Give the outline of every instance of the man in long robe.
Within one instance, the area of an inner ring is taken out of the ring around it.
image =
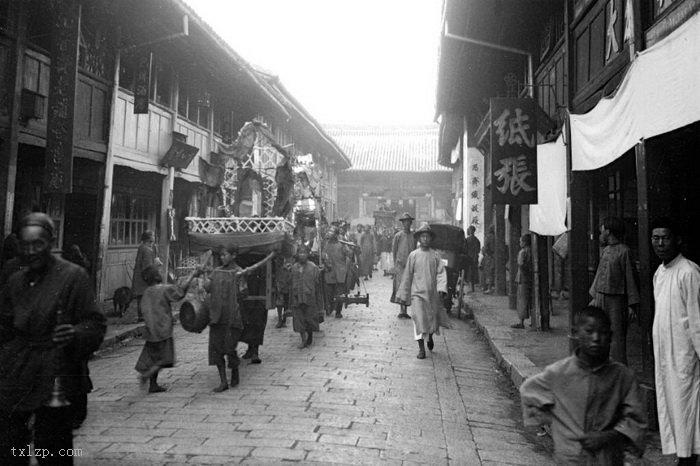
[[[428,349],[432,352],[434,346],[433,334],[439,334],[440,327],[451,328],[447,314],[443,304],[447,289],[447,277],[446,270],[441,258],[435,250],[430,248],[430,244],[436,235],[426,222],[414,233],[421,246],[409,254],[397,295],[398,301],[410,306],[414,327],[414,336],[419,346],[418,360],[426,357],[424,340],[428,340]]]
[[[612,326],[611,358],[627,365],[626,343],[628,307],[636,308],[640,301],[636,280],[629,247],[620,242],[624,234],[624,224],[620,219],[613,217],[608,217],[601,223],[599,240],[604,246],[594,280],[589,291],[592,298],[591,305],[604,309],[611,318]]]
[[[51,247],[55,234],[54,224],[45,213],[32,213],[21,221],[19,234],[24,262],[27,267],[11,276],[0,297],[0,465],[28,464],[28,459],[12,455],[12,448],[29,445],[32,437],[28,421],[34,415],[33,432],[34,448],[53,452],[73,448],[72,426],[74,405],[56,408],[44,406],[50,400],[57,373],[61,375],[62,386],[68,401],[89,390],[89,379],[84,371],[86,358],[100,347],[106,329],[105,318],[96,303],[89,278],[82,268],[51,254]],[[73,464],[71,457],[54,458],[51,464]]]
[[[376,251],[376,247],[374,237],[369,226],[368,225],[358,237],[358,244],[360,247],[360,261],[359,259],[360,276],[366,280],[372,278],[372,274],[374,263],[374,258]]]
[[[653,223],[651,238],[653,249],[662,262],[655,273],[653,281],[655,304],[655,313],[652,331],[654,354],[657,405],[661,445],[663,454],[676,454],[679,465],[695,465],[700,449],[700,340],[700,269],[697,264],[687,259],[679,252],[682,240],[678,228],[671,219],[659,219]]]
[[[339,296],[347,293],[346,280],[348,273],[349,260],[353,253],[344,245],[338,242],[339,231],[337,227],[332,227],[328,230],[327,237],[327,242],[323,252],[323,262],[325,271],[324,275],[326,286],[326,295],[327,303],[326,314],[330,315],[333,310],[335,310],[335,318],[342,318],[342,302],[338,300]]]
[[[406,304],[399,303],[396,295],[400,285],[409,254],[416,248],[416,242],[414,236],[410,230],[413,219],[411,215],[406,212],[398,219],[401,221],[403,229],[395,234],[392,243],[392,256],[394,264],[393,285],[390,302],[400,304],[400,312],[397,317],[406,319],[410,317],[407,312]]]
[[[137,319],[140,323],[143,319],[141,305],[141,301],[144,291],[148,286],[144,277],[144,273],[147,268],[153,265],[158,267],[162,264],[155,251],[154,246],[155,236],[154,232],[150,230],[145,230],[141,236],[141,243],[137,251],[132,280],[132,296],[137,300]]]
[[[475,235],[476,228],[472,225],[470,225],[467,230],[467,237],[465,241],[466,247],[466,257],[465,276],[464,280],[469,282],[471,287],[471,292],[475,292],[475,286],[479,281],[479,272],[478,268],[479,256],[481,249],[481,244],[479,240]]]
[[[319,332],[319,322],[322,317],[319,313],[323,312],[321,308],[323,300],[320,287],[320,270],[313,262],[308,261],[308,249],[302,245],[297,252],[297,260],[291,271],[290,303],[293,314],[293,325],[294,331],[299,333],[301,338],[300,349],[310,346],[313,340],[313,332]]]

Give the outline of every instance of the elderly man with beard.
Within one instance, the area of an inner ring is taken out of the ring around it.
[[[61,457],[57,454],[60,449],[73,449],[72,406],[58,408],[46,406],[51,397],[55,379],[59,373],[68,400],[85,391],[88,380],[82,372],[83,361],[101,345],[106,329],[105,318],[96,304],[88,276],[82,268],[50,253],[55,236],[55,227],[50,217],[42,213],[32,213],[21,221],[19,235],[22,256],[27,267],[11,276],[0,297],[0,465],[29,464],[28,457],[12,456],[12,450],[30,444],[32,437],[27,421],[34,415],[33,432],[34,448],[56,453],[52,456],[39,462],[48,461],[52,464],[73,464],[71,456]]]

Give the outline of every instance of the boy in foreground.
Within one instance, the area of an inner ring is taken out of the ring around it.
[[[612,332],[610,319],[602,309],[588,306],[578,314],[576,334],[579,346],[574,355],[547,366],[543,372],[525,380],[520,389],[525,425],[538,425],[550,422],[557,464],[572,465],[624,465],[624,450],[628,445],[641,456],[646,425],[646,414],[639,397],[637,384],[632,370],[609,357]]]

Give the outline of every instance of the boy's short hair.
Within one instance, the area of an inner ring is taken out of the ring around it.
[[[591,318],[595,319],[600,323],[608,328],[612,327],[610,318],[606,312],[602,309],[598,307],[594,306],[587,306],[577,314],[576,323],[577,328],[583,324],[587,318]]]
[[[676,236],[682,236],[680,227],[678,223],[674,220],[669,217],[660,217],[653,220],[650,227],[650,231],[659,228],[664,228],[669,230]]]
[[[603,227],[607,229],[619,240],[623,238],[625,230],[625,226],[623,221],[617,217],[606,217],[602,223]]]
[[[144,269],[142,273],[144,280],[148,286],[151,286],[162,282],[162,278],[159,271],[157,267],[152,264]]]

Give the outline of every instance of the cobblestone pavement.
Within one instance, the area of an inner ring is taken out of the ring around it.
[[[175,368],[164,370],[158,380],[169,388],[168,392],[149,395],[139,389],[133,367],[143,344],[138,338],[103,354],[90,365],[95,388],[89,399],[89,415],[83,427],[76,432],[75,447],[82,449],[84,456],[75,462],[80,465],[133,464],[276,464],[294,462],[303,464],[476,465],[529,464],[553,464],[540,439],[523,431],[517,393],[498,369],[485,341],[470,322],[453,318],[454,327],[435,339],[435,350],[424,360],[417,360],[411,321],[396,318],[398,307],[388,302],[392,280],[380,274],[367,283],[371,306],[352,305],[343,312],[344,319],[327,318],[310,349],[298,350],[298,336],[288,327],[275,330],[276,312],[270,311],[260,365],[241,364],[241,385],[217,395],[210,391],[219,383],[216,369],[207,365],[207,333],[189,334],[178,327],[175,334],[178,362]]]

